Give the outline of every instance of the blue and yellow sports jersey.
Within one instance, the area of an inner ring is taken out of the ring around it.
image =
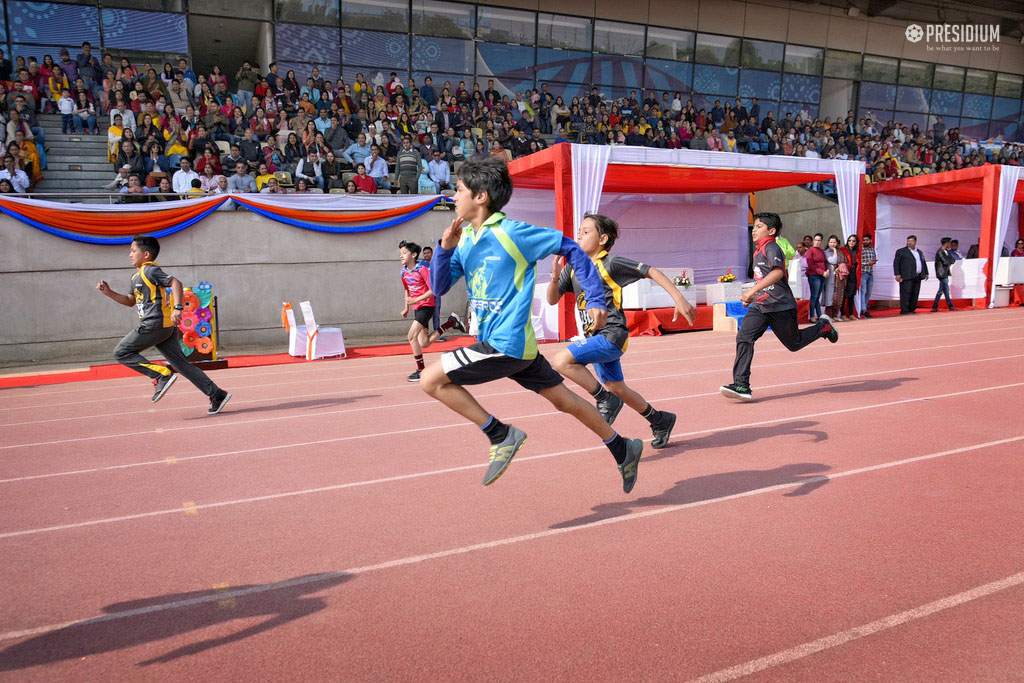
[[[580,269],[585,269],[584,286],[589,295],[587,300],[604,309],[603,290],[596,272],[586,256],[576,244],[557,231],[507,219],[503,213],[495,212],[477,230],[470,226],[464,228],[458,245],[450,252],[439,247],[435,251],[432,288],[437,296],[443,295],[459,277],[466,277],[469,303],[477,319],[479,330],[478,338],[505,355],[521,359],[532,359],[538,355],[537,343],[531,320],[531,311],[534,295],[536,261],[554,254],[564,254]]]

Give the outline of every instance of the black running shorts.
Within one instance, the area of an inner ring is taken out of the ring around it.
[[[413,311],[415,321],[417,322],[425,328],[428,328],[430,323],[433,318],[435,307],[431,306],[425,306]]]
[[[451,382],[458,385],[467,385],[480,384],[507,377],[513,380],[526,389],[537,392],[556,386],[563,381],[561,375],[554,370],[544,356],[539,354],[535,358],[527,360],[510,357],[496,350],[486,342],[479,342],[473,345],[442,354],[441,358],[442,368]]]

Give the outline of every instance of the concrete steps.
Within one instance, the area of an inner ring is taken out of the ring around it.
[[[98,117],[98,129],[102,132],[98,135],[78,133],[66,134],[61,132],[61,116],[52,114],[39,116],[40,125],[46,130],[48,167],[44,173],[45,178],[35,189],[40,192],[50,193],[59,192],[105,192],[102,187],[113,179],[115,172],[112,165],[107,160],[106,117]],[[77,198],[69,195],[68,201],[81,201],[107,203],[105,198]],[[51,201],[56,198],[48,197]]]

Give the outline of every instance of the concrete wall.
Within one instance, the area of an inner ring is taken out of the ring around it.
[[[756,210],[778,213],[783,223],[783,235],[794,244],[806,234],[822,233],[826,239],[832,233],[843,239],[838,204],[797,186],[792,186],[760,192],[756,194]]]
[[[280,324],[281,301],[292,301],[299,316],[297,302],[311,300],[319,324],[341,326],[348,341],[371,338],[403,339],[410,323],[400,317],[404,293],[400,281],[397,243],[404,239],[426,244],[435,243],[454,215],[452,211],[431,211],[407,223],[383,231],[345,235],[330,235],[293,228],[247,212],[217,212],[191,228],[161,240],[160,266],[190,287],[202,280],[211,282],[219,303],[220,343],[226,349],[264,345],[286,350],[286,336]],[[65,359],[86,360],[109,358],[115,343],[138,321],[133,308],[119,306],[94,289],[98,281],[105,278],[117,292],[126,293],[131,272],[127,246],[101,246],[81,244],[49,235],[0,215],[0,363]],[[465,287],[459,284],[443,301],[442,312],[465,311]]]

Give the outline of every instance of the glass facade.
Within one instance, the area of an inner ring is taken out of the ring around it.
[[[969,137],[1001,136],[1022,140],[1021,119],[1024,76],[840,50],[555,13],[495,7],[451,0],[256,0],[241,5],[225,0],[95,0],[48,2],[1,0],[5,6],[0,18],[0,37],[10,57],[56,55],[64,45],[76,56],[83,39],[112,54],[185,55],[189,50],[189,23],[220,15],[273,21],[274,59],[303,78],[315,64],[326,77],[341,77],[350,83],[358,72],[368,81],[384,84],[393,70],[403,80],[433,76],[435,88],[445,81],[485,84],[491,78],[500,92],[512,94],[547,84],[550,91],[567,99],[588,94],[594,85],[607,97],[623,97],[633,90],[678,93],[699,108],[712,106],[714,101],[758,98],[762,112],[819,114],[823,77],[856,82],[854,110],[877,120],[930,125],[940,114],[949,128],[960,123]],[[821,117],[846,113],[822,110]]]

